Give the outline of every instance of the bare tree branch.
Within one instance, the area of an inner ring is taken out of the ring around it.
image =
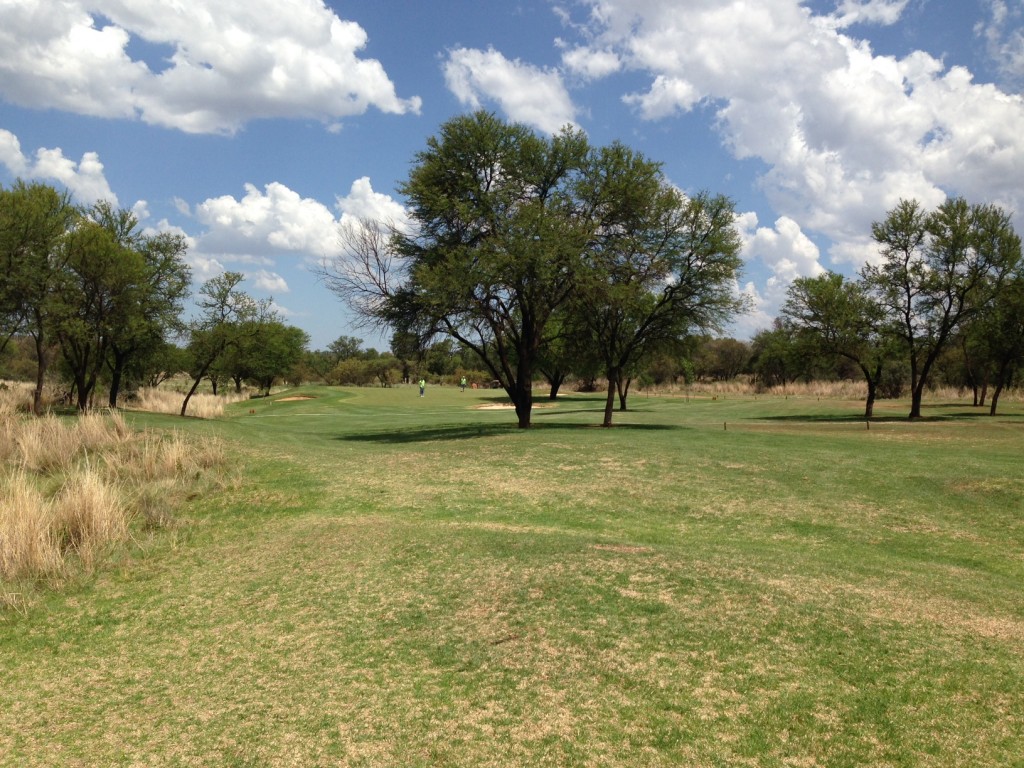
[[[344,222],[339,228],[340,253],[331,257],[325,256],[314,273],[356,316],[356,325],[363,327],[387,325],[384,315],[385,305],[405,281],[405,265],[392,246],[392,241],[397,229],[395,222],[361,218]]]

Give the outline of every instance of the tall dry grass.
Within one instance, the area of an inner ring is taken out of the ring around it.
[[[152,388],[142,388],[137,394],[129,406],[134,409],[158,413],[179,414],[185,395],[175,390]],[[216,395],[198,392],[190,398],[186,415],[206,419],[218,418],[223,415],[225,406],[229,404],[249,399],[249,394],[233,392]]]
[[[136,531],[173,524],[176,499],[209,477],[206,471],[221,461],[221,448],[215,441],[196,444],[179,435],[132,431],[119,413],[89,413],[70,420],[51,416],[32,418],[6,406],[0,406],[0,579],[10,584],[43,580],[60,581],[78,572],[91,572],[110,549],[131,539]],[[12,604],[20,595],[5,589],[0,595],[0,603]]]
[[[814,397],[834,399],[864,400],[867,395],[866,383],[859,380],[794,382],[767,388],[762,387],[744,377],[724,381],[705,381],[686,384],[667,385],[652,387],[645,391],[669,394],[680,394],[721,396],[725,395],[748,396],[759,395],[763,396]],[[925,401],[973,401],[973,394],[969,389],[950,387],[935,387],[925,391]],[[1024,402],[1024,388],[1013,388],[1002,391],[999,402],[1006,403]],[[987,397],[991,398],[992,388],[987,391]],[[909,391],[904,393],[904,397],[909,398]]]

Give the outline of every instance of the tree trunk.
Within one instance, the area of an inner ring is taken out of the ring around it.
[[[997,404],[1003,387],[1002,382],[996,383],[996,385],[992,394],[989,416],[996,416]]]
[[[113,353],[114,363],[111,369],[111,380],[108,401],[109,408],[116,408],[125,363],[126,355],[114,349]]]
[[[90,397],[92,390],[92,385],[83,380],[76,383],[77,393],[77,408],[79,412],[85,412],[89,410]]]
[[[514,392],[509,393],[514,405],[520,429],[528,429],[531,425],[532,401],[532,371],[525,370],[521,365],[517,371],[514,387]]]
[[[564,382],[566,375],[562,372],[555,372],[549,377],[550,387],[548,398],[551,400],[556,400],[560,387]]]
[[[34,336],[37,358],[37,372],[35,389],[33,393],[33,413],[37,416],[42,416],[42,400],[46,373],[48,362],[42,332]]]
[[[980,394],[980,398],[977,404],[981,407],[984,407],[987,395],[988,389],[988,382],[987,377],[982,383]]]
[[[627,377],[624,383],[620,377],[617,383],[617,387],[620,406],[619,405],[619,410],[623,412],[627,410],[627,402],[628,392],[631,382],[631,378]]]
[[[862,367],[867,385],[867,393],[864,418],[870,420],[873,416],[873,410],[877,394],[877,384],[881,377],[882,366],[879,363],[873,377],[867,367],[863,366]]]
[[[183,418],[186,414],[188,404],[191,398],[197,390],[203,376],[200,376],[195,378],[189,391],[185,397],[181,409],[180,414]]]
[[[996,384],[992,395],[989,416],[995,416],[1000,395],[1005,386],[1011,385],[1015,373],[1014,366],[1010,363],[1003,361],[1000,366],[996,380]]]
[[[520,392],[520,396],[514,404],[518,422],[518,428],[523,429],[527,429],[531,427],[532,393],[528,392],[524,394]]]
[[[911,410],[908,416],[909,419],[921,418],[921,407],[923,396],[924,383],[922,379],[912,390],[912,397]]]
[[[618,384],[618,373],[614,370],[609,370],[607,375],[608,381],[607,394],[602,427],[611,427],[612,425],[615,397]]]

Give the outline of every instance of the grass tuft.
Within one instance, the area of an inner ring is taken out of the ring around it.
[[[19,469],[5,475],[0,481],[0,578],[11,581],[27,577],[42,577],[58,572],[62,563],[53,523],[53,509],[24,470]]]
[[[147,531],[175,526],[175,510],[181,498],[206,482],[208,471],[223,460],[220,440],[199,442],[182,434],[134,430],[120,413],[86,413],[70,419],[49,415],[37,419],[10,407],[0,412],[0,577],[4,584],[0,606],[19,606],[29,603],[34,581],[62,581],[81,570],[93,572],[106,553],[129,540],[135,520]]]

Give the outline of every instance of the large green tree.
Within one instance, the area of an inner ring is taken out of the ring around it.
[[[1001,393],[1013,384],[1019,371],[1024,364],[1024,270],[1018,269],[1004,284],[994,298],[990,306],[971,323],[965,334],[969,340],[976,374],[979,372],[985,383],[993,385],[989,413],[995,416]],[[985,405],[983,399],[975,404]]]
[[[61,309],[59,302],[66,280],[67,236],[79,219],[79,213],[71,203],[69,195],[44,184],[23,182],[19,180],[10,189],[0,189],[0,320],[4,346],[14,333],[27,333],[33,339],[36,356],[36,379],[33,397],[33,410],[37,415],[42,413],[42,401],[47,371],[51,361]]]
[[[549,339],[551,315],[571,296],[583,251],[591,233],[589,220],[581,216],[575,185],[589,149],[582,133],[568,129],[551,138],[541,138],[525,125],[506,123],[491,114],[481,112],[449,119],[416,157],[407,180],[402,185],[414,226],[412,232],[396,232],[387,247],[372,236],[349,239],[352,259],[328,270],[340,280],[330,287],[358,311],[369,314],[400,332],[412,333],[424,341],[444,333],[471,349],[505,390],[515,408],[520,428],[530,426],[533,399],[532,386],[540,351]]]
[[[182,314],[184,302],[190,293],[191,271],[185,260],[187,245],[185,236],[167,232],[150,235],[134,235],[138,221],[130,211],[119,211],[115,220],[128,216],[129,239],[122,238],[120,242],[140,256],[142,261],[142,277],[133,287],[132,295],[121,305],[123,310],[110,335],[110,350],[107,359],[110,375],[109,406],[116,407],[125,372],[138,369],[141,361],[158,359],[151,352],[157,351],[172,338],[180,336],[185,330]],[[109,226],[99,211],[93,211],[99,223]],[[154,372],[144,371],[147,376]]]
[[[67,279],[58,295],[59,321],[56,327],[63,358],[71,375],[79,410],[86,410],[110,349],[110,340],[136,311],[139,289],[144,280],[145,266],[141,255],[136,251],[119,243],[114,233],[92,220],[84,219],[68,235],[65,242]]]
[[[923,394],[934,364],[958,327],[986,309],[1021,259],[1021,241],[1014,231],[1008,214],[995,205],[972,205],[962,198],[954,198],[928,213],[917,201],[903,200],[880,222],[873,223],[872,234],[880,249],[881,263],[865,265],[862,276],[868,291],[884,313],[888,330],[899,342],[909,366],[911,383],[911,418],[920,417]]]
[[[733,205],[727,198],[704,193],[688,198],[665,181],[659,165],[619,143],[591,152],[578,193],[595,225],[577,277],[577,287],[571,302],[575,327],[580,327],[601,358],[608,386],[603,426],[611,426],[616,391],[624,411],[630,378],[644,358],[695,330],[713,330],[720,326],[743,306],[733,289],[741,263]]]

